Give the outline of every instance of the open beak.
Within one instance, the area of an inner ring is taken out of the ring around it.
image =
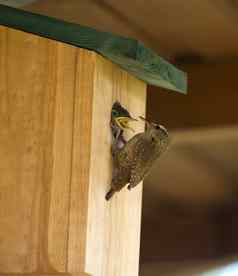
[[[135,130],[129,126],[129,123],[133,121],[137,121],[138,120],[131,117],[118,117],[116,118],[115,119],[115,120],[117,124],[120,128],[124,130],[125,129],[129,129],[134,132],[135,132]]]

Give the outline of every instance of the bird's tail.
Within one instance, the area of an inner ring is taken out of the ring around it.
[[[116,191],[115,190],[111,188],[109,191],[109,193],[108,191],[106,195],[105,198],[107,201],[110,200]]]

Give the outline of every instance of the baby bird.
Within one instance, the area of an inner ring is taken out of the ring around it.
[[[137,121],[137,120],[133,118],[127,110],[117,101],[113,104],[112,108],[111,115],[110,127],[111,125],[112,139],[113,139],[112,144],[112,153],[114,153],[116,149],[122,148],[125,145],[126,141],[123,135],[124,130],[129,129],[133,131],[135,131],[128,124],[132,121]]]
[[[113,104],[112,108],[111,117],[111,129],[113,138],[114,138],[116,142],[120,136],[120,138],[121,142],[125,144],[126,141],[125,140],[123,136],[123,133],[125,129],[129,129],[133,131],[134,131],[131,127],[130,129],[129,123],[132,121],[137,121],[136,119],[132,118],[130,113],[117,101]],[[121,144],[119,147],[122,146]]]
[[[132,137],[129,141],[125,143],[124,147],[116,150],[113,155],[113,169],[112,176],[111,187],[109,191],[106,195],[106,200],[108,200],[117,192],[118,192],[129,183],[128,188],[129,190],[139,184],[144,178],[148,173],[155,162],[163,152],[165,152],[168,147],[169,141],[169,136],[167,130],[162,126],[154,123],[150,123],[142,117],[139,117],[146,122],[146,128],[145,132],[139,133]]]

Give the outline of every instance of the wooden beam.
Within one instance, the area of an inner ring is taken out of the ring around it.
[[[0,256],[0,274],[15,272],[21,273],[38,272],[54,274],[59,272],[73,274],[82,271],[95,276],[125,276],[138,275],[142,185],[130,192],[125,189],[108,202],[104,199],[109,187],[111,176],[111,136],[109,124],[111,108],[114,101],[118,100],[129,109],[133,116],[145,115],[146,85],[104,58],[92,52],[23,32],[0,26],[0,89],[1,93],[0,118],[1,129],[0,134]],[[143,125],[137,124],[136,131],[143,130]]]

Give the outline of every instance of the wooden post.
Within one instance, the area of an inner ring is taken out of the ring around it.
[[[0,93],[1,97],[0,136],[0,259],[0,274],[13,272],[21,274],[33,272],[50,273],[63,272],[74,273],[85,272],[95,276],[127,276],[138,275],[141,204],[142,185],[130,192],[126,190],[117,195],[108,203],[104,197],[109,187],[111,175],[111,159],[110,150],[111,138],[109,126],[111,108],[114,101],[118,100],[136,116],[145,114],[146,92],[146,85],[107,60],[93,52],[5,27],[0,27]],[[138,124],[137,131],[142,130],[143,126]]]

